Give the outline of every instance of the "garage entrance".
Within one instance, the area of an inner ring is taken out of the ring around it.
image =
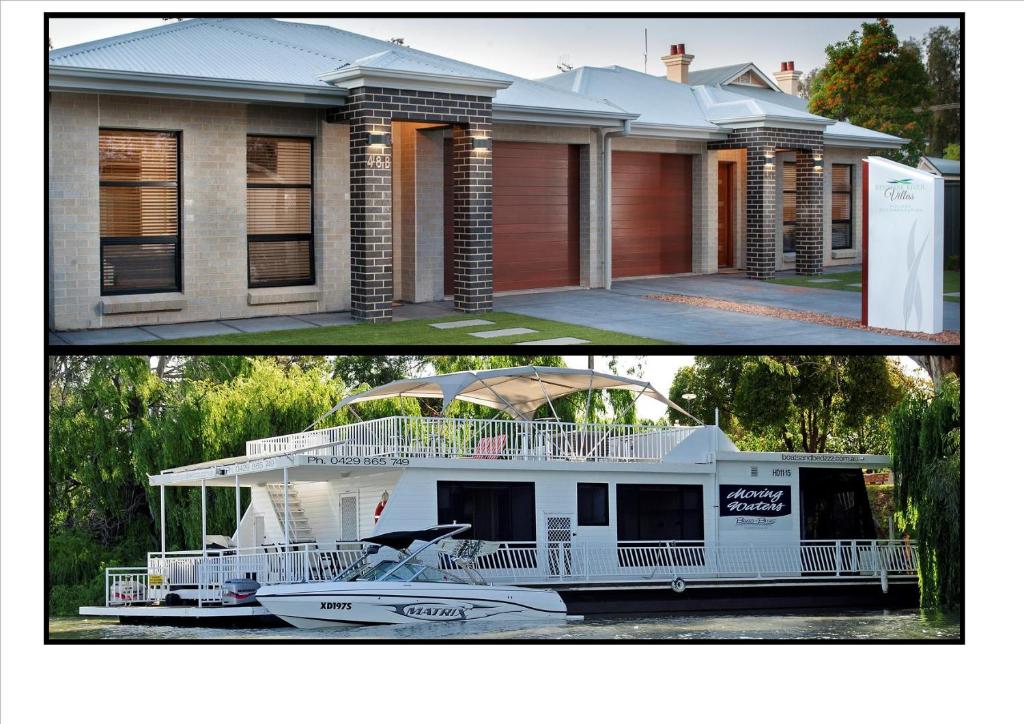
[[[692,159],[688,155],[614,151],[612,166],[612,269],[614,278],[672,274],[692,271]]]
[[[510,142],[494,142],[493,148],[493,275],[495,292],[580,285],[579,180],[579,146]]]

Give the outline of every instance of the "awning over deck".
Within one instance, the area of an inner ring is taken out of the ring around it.
[[[538,409],[556,399],[578,392],[598,392],[604,390],[625,390],[649,397],[689,417],[688,413],[646,382],[599,371],[563,368],[528,366],[524,367],[469,371],[397,381],[346,397],[334,406],[322,419],[342,408],[358,402],[399,397],[432,398],[442,399],[444,409],[456,400],[466,401],[505,412],[520,419],[531,419]]]

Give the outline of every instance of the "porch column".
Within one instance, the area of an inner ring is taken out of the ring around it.
[[[166,554],[165,515],[165,485],[160,485],[160,526],[161,548],[161,554]]]
[[[486,312],[492,309],[493,288],[492,217],[492,125],[489,115],[453,128],[453,171],[454,293],[455,308],[459,311],[473,313]]]
[[[775,277],[777,240],[776,219],[776,175],[782,172],[775,156],[776,149],[773,141],[767,141],[748,148],[747,157],[747,190],[746,194],[747,220],[746,270],[748,278],[761,279],[770,279]]]
[[[823,146],[818,144],[810,147],[797,150],[797,225],[795,235],[796,271],[798,275],[820,275],[823,269],[823,242],[824,178]]]
[[[206,492],[205,479],[201,481],[201,494],[202,498],[201,503],[202,533],[201,546],[204,557],[206,552],[207,521],[206,504]]]
[[[370,322],[388,322],[392,317],[393,281],[392,216],[392,162],[391,111],[382,109],[366,107],[367,99],[374,96],[360,94],[354,108],[350,103],[350,163],[351,307],[354,318]]]
[[[283,486],[284,508],[284,544],[287,548],[290,542],[289,501],[289,478],[288,469],[286,466],[283,470]]]
[[[239,546],[240,538],[240,520],[241,516],[240,509],[240,482],[239,475],[235,474],[235,502],[236,524],[236,530],[235,534],[236,538],[236,550]]]

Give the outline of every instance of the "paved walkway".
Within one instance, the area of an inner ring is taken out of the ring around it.
[[[569,290],[496,296],[494,310],[508,312],[688,345],[727,345],[860,344],[891,345],[930,344],[922,340],[861,330],[830,327],[811,323],[717,310],[645,298],[652,294],[682,294],[860,319],[860,293],[766,283],[748,279],[736,273],[629,280],[614,283],[612,289]],[[201,337],[238,332],[261,332],[355,324],[348,312],[274,317],[54,333],[49,333],[50,344],[99,345]],[[450,315],[455,311],[452,301],[404,305],[394,308],[394,320],[427,319]],[[944,301],[944,328],[952,332],[960,330],[960,303]]]

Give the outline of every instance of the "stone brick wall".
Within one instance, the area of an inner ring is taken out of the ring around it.
[[[709,143],[709,149],[746,149],[746,240],[745,267],[750,278],[773,278],[775,274],[777,241],[776,196],[776,176],[781,168],[772,161],[775,170],[765,171],[766,153],[781,150],[796,150],[798,166],[798,213],[796,243],[798,274],[818,274],[822,267],[822,173],[813,171],[813,157],[821,158],[824,150],[822,133],[817,131],[770,128],[734,129],[728,140]]]
[[[348,282],[339,280],[348,265],[347,175],[336,170],[347,166],[346,128],[328,128],[316,110],[252,107],[243,104],[70,93],[50,93],[49,223],[51,302],[48,322],[53,329],[65,330],[330,311],[348,308]],[[180,131],[182,167],[182,291],[177,293],[100,296],[98,129],[103,127]],[[317,136],[314,145],[316,286],[248,290],[246,227],[246,134],[269,133]]]
[[[374,322],[390,320],[393,297],[392,198],[392,145],[369,147],[371,133],[392,133],[392,121],[420,121],[452,124],[454,145],[454,238],[455,303],[458,310],[470,312],[490,310],[492,301],[491,194],[491,154],[472,150],[472,136],[491,137],[491,98],[436,92],[364,87],[353,89],[344,108],[332,113],[329,120],[350,124],[352,311],[357,318]]]
[[[444,239],[444,185],[440,182],[444,177],[444,127],[418,131],[416,141],[416,215],[415,302],[439,300],[444,297],[444,268],[445,262]]]

